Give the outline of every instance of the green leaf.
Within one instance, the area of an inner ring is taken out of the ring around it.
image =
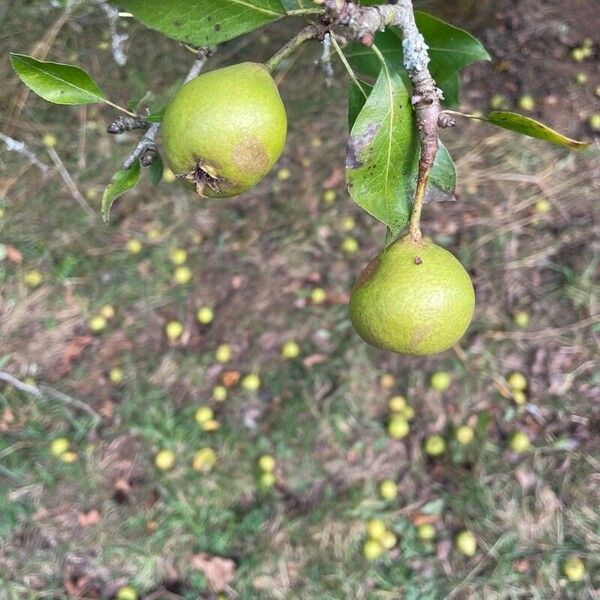
[[[11,53],[10,61],[14,70],[23,82],[27,86],[38,95],[50,102],[63,105],[77,105],[101,102],[105,100],[105,96],[93,79],[83,70],[75,66],[59,63],[40,61],[26,55]]]
[[[234,38],[280,18],[286,14],[280,0],[115,0],[110,0],[121,8],[131,12],[137,19],[147,26],[160,32],[170,38],[199,46],[215,45]]]
[[[448,195],[453,196],[456,185],[456,171],[454,163],[448,151],[440,140],[440,145],[432,168],[429,177],[429,184],[427,192],[435,196],[435,191],[431,189],[434,186]]]
[[[430,64],[429,69],[438,86],[444,93],[446,106],[458,105],[459,80],[457,76],[461,69],[475,61],[491,59],[481,43],[469,33],[423,12],[415,11],[415,20],[420,31],[429,47]],[[381,51],[389,64],[393,64],[395,69],[401,69],[404,77],[407,77],[403,65],[402,34],[398,28],[390,28],[383,32],[379,32],[375,38],[375,44]],[[377,78],[381,64],[373,51],[359,44],[352,44],[345,53],[353,67],[360,73]]]
[[[111,208],[115,200],[124,193],[134,187],[138,183],[140,175],[140,164],[137,160],[130,169],[125,170],[121,169],[114,174],[111,182],[104,191],[101,210],[104,222],[108,222]]]
[[[354,201],[365,210],[388,226],[393,235],[397,235],[408,222],[416,164],[418,159],[418,142],[409,95],[400,75],[385,63],[372,91],[355,121],[348,142],[346,162],[349,191]]]
[[[574,140],[563,135],[534,119],[513,112],[505,111],[493,111],[486,116],[479,118],[501,128],[516,132],[523,135],[543,140],[575,150],[581,150],[588,147],[591,143]]]
[[[316,13],[323,12],[323,9],[314,3],[313,0],[281,0],[281,4],[285,12],[291,14],[299,14]]]
[[[164,165],[162,159],[158,153],[157,154],[153,161],[148,169],[151,182],[156,185],[160,182],[163,176],[164,169]]]
[[[348,117],[349,129],[351,130],[367,99],[373,88],[371,84],[359,80],[358,85],[355,81],[350,80],[348,95]]]

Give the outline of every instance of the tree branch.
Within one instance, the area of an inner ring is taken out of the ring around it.
[[[310,40],[315,39],[323,39],[328,30],[326,26],[320,23],[312,23],[301,30],[265,63],[266,68],[271,72],[280,65],[281,62],[293,54],[301,45]]]
[[[421,239],[419,223],[428,178],[439,147],[438,126],[448,126],[448,121],[440,122],[442,95],[428,69],[429,60],[428,47],[416,24],[411,0],[398,0],[395,4],[375,6],[358,6],[351,0],[324,0],[324,5],[332,21],[346,29],[354,39],[366,46],[372,46],[376,32],[390,26],[396,26],[402,31],[404,64],[413,86],[412,103],[415,112],[421,148],[418,177],[412,212],[409,225],[409,233],[416,242]]]
[[[125,160],[121,169],[128,170],[137,160],[141,160],[142,166],[147,167],[151,165],[157,154],[156,141],[160,128],[160,123],[153,123],[148,129]],[[200,48],[197,52],[196,58],[184,81],[186,83],[200,74],[207,60],[215,51],[215,47]]]

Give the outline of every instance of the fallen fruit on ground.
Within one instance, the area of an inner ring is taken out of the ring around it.
[[[184,176],[195,185],[200,196],[217,197],[228,197],[237,195],[256,185],[271,169],[282,153],[285,143],[287,131],[286,113],[275,82],[263,64],[246,62],[202,74],[181,87],[166,108],[162,123],[162,134],[165,154],[174,173]]]
[[[472,427],[465,425],[460,425],[455,431],[455,437],[458,442],[462,445],[468,445],[473,441],[475,433]]]
[[[426,239],[415,241],[408,235],[392,243],[367,265],[355,284],[350,297],[350,318],[355,329],[366,342],[381,348],[408,355],[427,355],[439,353],[451,347],[463,336],[472,318],[475,302],[473,286],[465,269],[451,253]]]
[[[387,530],[386,526],[383,520],[375,518],[368,521],[367,526],[367,532],[370,538],[376,540],[381,541],[385,534]]]
[[[175,453],[171,450],[165,449],[158,452],[155,457],[155,464],[158,469],[163,470],[169,470],[173,468],[175,464],[176,460]]]
[[[273,456],[269,455],[264,455],[259,458],[258,464],[260,469],[264,472],[274,472],[276,465],[276,460]]]
[[[136,591],[133,587],[129,586],[125,586],[120,588],[115,596],[116,600],[138,600],[138,595]]]
[[[381,495],[384,500],[390,501],[396,499],[398,493],[397,489],[397,485],[394,481],[390,480],[383,480],[380,484],[379,490]]]
[[[475,555],[477,548],[477,543],[476,539],[474,535],[471,531],[467,530],[462,530],[456,537],[456,548],[463,554],[468,557],[472,557]]]
[[[529,438],[526,433],[521,431],[517,431],[511,436],[510,441],[510,446],[513,451],[517,453],[523,453],[527,451],[530,447],[530,442]]]
[[[578,582],[582,581],[585,577],[586,572],[585,565],[581,559],[577,556],[570,556],[565,562],[563,566],[563,572],[569,581],[574,582]]]
[[[440,456],[445,452],[446,448],[446,443],[444,439],[441,435],[435,434],[428,437],[425,441],[424,446],[424,450],[427,455],[431,457],[436,457]]]
[[[417,536],[423,541],[429,541],[435,538],[435,529],[433,525],[429,523],[424,523],[417,528]]]
[[[367,560],[372,561],[378,559],[383,553],[384,549],[382,545],[378,541],[370,539],[366,541],[363,547],[363,555]]]
[[[388,433],[391,438],[396,439],[401,439],[407,436],[410,432],[410,428],[408,423],[404,416],[398,414],[394,414],[391,418],[388,424]]]
[[[206,473],[211,471],[217,461],[217,455],[215,451],[210,447],[206,447],[201,449],[197,451],[193,458],[192,466],[194,470],[199,472]]]

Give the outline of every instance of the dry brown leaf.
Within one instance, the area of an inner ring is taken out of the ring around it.
[[[82,353],[92,342],[94,338],[90,335],[81,335],[71,339],[66,347],[62,352],[58,366],[55,373],[56,377],[64,377],[71,369],[72,365],[79,357]]]
[[[209,555],[205,553],[200,553],[192,556],[191,562],[193,567],[203,572],[208,581],[210,586],[216,591],[223,591],[229,583],[233,580],[235,571],[235,563],[233,560]]]
[[[78,522],[81,527],[87,527],[95,525],[99,523],[101,519],[101,515],[97,510],[93,509],[87,513],[78,513]]]
[[[230,387],[238,383],[240,379],[240,372],[236,371],[225,371],[222,376],[222,382],[225,387]]]

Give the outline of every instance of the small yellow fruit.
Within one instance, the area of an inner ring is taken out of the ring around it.
[[[181,266],[176,268],[174,272],[173,277],[174,282],[180,285],[185,285],[191,280],[192,276],[192,272],[187,266]]]
[[[583,581],[586,575],[586,570],[584,562],[577,556],[570,556],[565,562],[563,566],[563,572],[569,581],[574,583]]]
[[[42,143],[47,147],[52,147],[56,146],[57,142],[57,139],[55,135],[50,133],[45,133],[42,139]]]
[[[127,241],[126,247],[128,251],[132,254],[138,254],[141,252],[142,248],[142,244],[139,240],[135,239],[131,239]]]
[[[114,318],[115,314],[115,310],[113,306],[109,304],[108,304],[101,307],[99,313],[103,317],[108,320]]]
[[[33,377],[29,376],[24,379],[24,383],[27,385],[34,386],[36,386],[36,381]]]
[[[385,534],[387,530],[386,526],[383,520],[376,518],[369,520],[367,524],[367,532],[370,538],[379,541],[381,541]]]
[[[101,315],[96,315],[90,319],[88,324],[91,331],[95,332],[99,332],[106,328],[107,322],[105,318]]]
[[[511,436],[510,441],[510,446],[513,451],[517,453],[524,453],[529,450],[531,444],[529,438],[526,433],[521,431],[517,431]]]
[[[383,554],[384,550],[383,546],[379,542],[375,540],[370,539],[365,542],[363,546],[363,555],[368,561],[372,561],[376,560]]]
[[[28,287],[34,288],[39,286],[43,281],[43,277],[42,273],[38,270],[29,270],[24,273],[23,278],[24,283]]]
[[[176,179],[177,178],[170,168],[166,167],[163,172],[163,180],[167,183],[173,183]]]
[[[519,100],[519,107],[523,110],[528,111],[532,111],[535,109],[536,105],[535,99],[530,95],[523,95]]]
[[[67,451],[70,447],[70,443],[68,439],[63,437],[54,439],[50,446],[50,451],[53,456],[59,457]]]
[[[116,385],[121,384],[124,378],[124,373],[122,369],[118,367],[114,367],[116,368],[112,368],[109,372],[109,379],[112,384]]]
[[[329,204],[333,203],[336,199],[337,194],[335,190],[329,189],[331,190],[326,190],[323,194],[323,201],[328,204]]]
[[[212,409],[208,406],[200,406],[195,413],[195,419],[197,423],[201,425],[206,422],[214,418],[214,413]]]
[[[172,248],[169,252],[169,259],[174,265],[178,266],[182,265],[186,262],[187,258],[187,252],[185,249],[177,248]]]
[[[523,328],[527,326],[529,322],[529,313],[525,311],[518,311],[514,316],[514,322],[518,327]]]
[[[391,389],[395,384],[395,378],[390,374],[384,374],[380,377],[379,384],[383,389]]]
[[[392,549],[397,543],[397,538],[394,533],[390,531],[386,531],[382,537],[380,542],[385,549],[388,550]]]
[[[400,395],[391,397],[388,401],[388,407],[390,411],[399,413],[403,412],[407,405],[406,398]]]
[[[537,201],[534,205],[534,212],[538,214],[545,214],[549,213],[552,209],[552,204],[548,199],[542,198]]]
[[[147,234],[148,241],[152,243],[156,243],[159,242],[163,235],[160,229],[156,227],[151,229],[150,229]]]
[[[424,450],[427,455],[431,457],[438,457],[445,453],[446,447],[446,443],[444,439],[441,435],[435,434],[426,438],[424,446]]]
[[[341,222],[341,227],[342,231],[344,231],[348,232],[354,229],[356,224],[355,225],[355,221],[353,217],[345,217]]]
[[[413,407],[409,405],[407,405],[400,413],[405,419],[409,421],[413,419],[415,415],[415,412]]]
[[[199,323],[206,325],[210,324],[214,318],[214,314],[213,310],[209,307],[201,307],[197,312],[196,316]]]
[[[600,113],[596,113],[596,114],[591,115],[588,120],[589,125],[592,130],[592,131],[596,132],[600,131]]]
[[[468,557],[472,557],[475,555],[477,548],[477,543],[476,539],[474,535],[471,531],[467,530],[462,530],[456,537],[455,543],[458,550],[463,554]]]
[[[78,460],[78,456],[75,452],[69,451],[67,451],[60,455],[60,459],[64,462],[68,464],[72,464]]]
[[[410,432],[410,428],[408,423],[405,418],[401,415],[396,414],[392,416],[388,424],[388,435],[394,439],[401,439],[407,436]]]
[[[276,481],[275,474],[272,472],[262,472],[259,479],[259,486],[264,489],[272,488]]]
[[[324,303],[327,298],[327,293],[321,288],[315,288],[311,293],[310,297],[312,302],[315,304],[320,304]]]
[[[176,321],[172,321],[167,324],[166,329],[166,335],[170,341],[174,341],[181,336],[184,330],[183,326],[180,322]]]
[[[429,523],[425,523],[420,525],[417,529],[417,535],[420,540],[425,541],[430,541],[434,539],[436,535],[436,531],[433,525]]]
[[[201,425],[202,430],[208,432],[212,432],[218,430],[220,427],[220,422],[214,419],[210,419],[210,420],[203,422]]]
[[[512,391],[512,395],[514,402],[518,405],[522,405],[526,403],[527,401],[527,397],[524,391],[520,390],[514,390]]]
[[[512,390],[516,390],[523,391],[527,389],[528,383],[527,379],[522,373],[518,372],[514,372],[509,375],[507,380],[508,384],[512,389]]]
[[[494,110],[499,110],[507,108],[508,104],[506,97],[500,94],[496,94],[491,97],[490,102],[490,107]]]
[[[322,146],[322,141],[319,137],[315,136],[310,139],[310,144],[313,148],[317,148]]]
[[[194,454],[192,465],[194,470],[196,471],[205,473],[210,472],[217,462],[217,454],[212,448],[208,447],[199,450]]]
[[[383,499],[387,501],[391,501],[397,499],[398,490],[398,486],[394,481],[390,480],[384,480],[380,483],[379,490],[380,494]]]
[[[250,374],[242,378],[241,385],[245,390],[253,392],[257,391],[260,387],[261,383],[259,376],[256,374]]]
[[[291,174],[290,170],[286,168],[282,168],[278,170],[277,174],[277,178],[282,181],[286,180],[290,178]]]
[[[359,245],[356,239],[349,237],[347,237],[342,240],[341,245],[341,249],[345,252],[349,254],[353,254],[359,250]]]
[[[176,458],[175,453],[171,450],[165,449],[158,452],[155,457],[155,464],[158,469],[163,470],[170,470],[175,466]]]
[[[273,456],[269,455],[264,455],[259,458],[258,463],[259,468],[265,472],[273,472],[276,467],[276,460]]]
[[[227,344],[220,344],[217,349],[215,355],[216,360],[220,363],[224,363],[228,362],[231,358],[232,354],[230,346]]]
[[[226,387],[221,385],[218,385],[213,388],[213,391],[212,396],[214,400],[218,402],[222,402],[226,400],[228,392]]]
[[[125,586],[120,588],[117,593],[115,597],[116,600],[138,600],[138,595],[136,591],[133,587],[129,586]]]
[[[458,442],[462,445],[468,445],[473,441],[475,433],[472,427],[466,425],[462,425],[455,429],[455,437]]]
[[[452,380],[450,373],[444,371],[440,371],[433,374],[430,381],[430,385],[433,390],[440,392],[444,392],[451,386]]]
[[[295,341],[289,341],[284,343],[281,349],[281,356],[287,359],[292,359],[298,357],[300,353],[300,347]]]

